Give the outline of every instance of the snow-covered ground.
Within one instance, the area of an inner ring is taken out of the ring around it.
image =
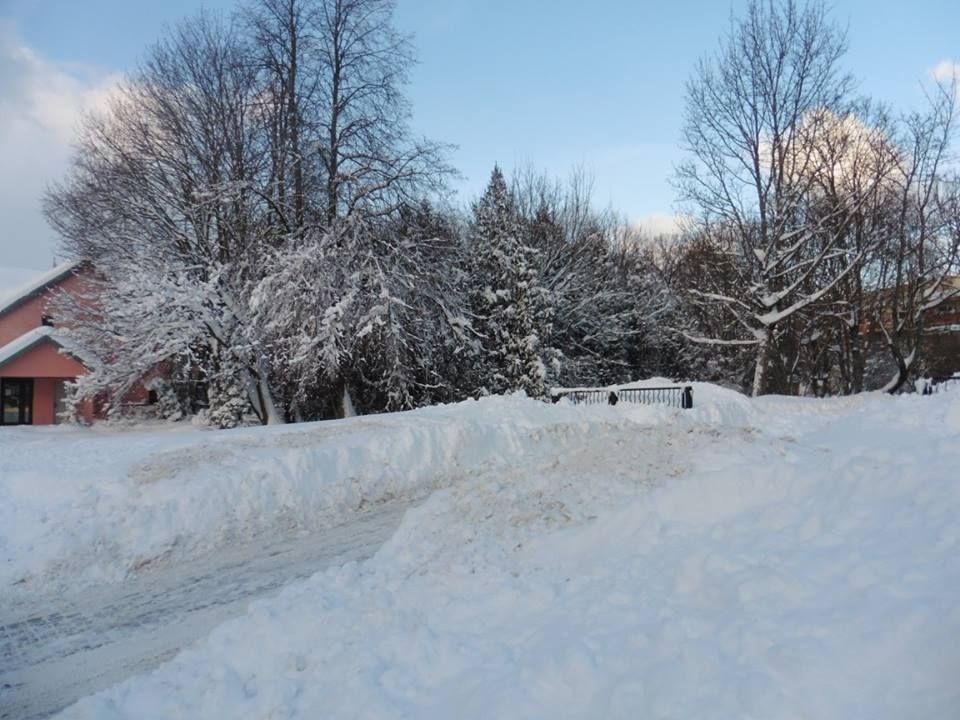
[[[24,593],[56,583],[117,579],[243,537],[312,529],[365,504],[412,495],[425,498],[373,558],[316,574],[253,606],[151,674],[136,677],[67,709],[67,718],[241,717],[246,718],[940,718],[960,716],[960,487],[960,394],[893,398],[877,395],[827,401],[772,398],[751,401],[711,386],[695,386],[695,409],[547,406],[516,397],[315,426],[219,433],[180,431],[96,435],[85,431],[1,434],[0,528],[5,587]],[[7,449],[31,449],[32,458],[12,458]]]
[[[630,418],[596,409],[556,407],[515,396],[410,412],[307,424],[220,432],[175,425],[144,429],[38,427],[4,428],[0,435],[0,589],[28,595],[36,591],[119,581],[141,570],[263,536],[292,536],[340,524],[353,511],[396,498],[414,499],[480,471],[532,462],[580,439],[602,436],[610,424],[630,424]],[[663,416],[662,408],[640,410],[642,418]]]
[[[129,677],[152,670],[226,620],[244,614],[251,601],[274,595],[285,585],[350,561],[370,558],[395,531],[410,504],[400,499],[350,514],[341,525],[293,538],[258,538],[179,562],[138,573],[124,582],[67,590],[53,595],[41,592],[19,601],[0,603],[0,720],[41,720],[92,693],[104,690]]]

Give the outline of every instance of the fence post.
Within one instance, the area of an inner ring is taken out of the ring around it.
[[[683,388],[682,401],[682,409],[693,409],[693,391],[691,386],[686,386]]]

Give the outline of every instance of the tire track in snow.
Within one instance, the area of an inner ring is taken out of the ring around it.
[[[409,500],[396,500],[359,513],[345,524],[295,539],[268,538],[225,549],[176,565],[153,569],[123,583],[92,587],[71,595],[31,598],[0,608],[0,720],[28,720],[47,717],[87,695],[154,668],[226,620],[243,613],[250,602],[279,591],[284,585],[332,566],[369,557],[393,534],[409,504]]]

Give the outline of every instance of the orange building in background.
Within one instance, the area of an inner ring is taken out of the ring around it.
[[[67,409],[65,385],[89,371],[80,354],[57,333],[53,298],[55,293],[77,291],[81,288],[85,277],[90,271],[83,264],[72,262],[60,266],[0,302],[0,421],[0,425],[43,425],[59,423]],[[84,421],[92,421],[94,415],[92,403],[85,403],[78,414]]]

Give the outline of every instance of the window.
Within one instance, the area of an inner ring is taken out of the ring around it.
[[[2,414],[0,414],[0,425],[27,425],[32,424],[33,379],[3,378],[0,381],[0,403],[2,403]]]

